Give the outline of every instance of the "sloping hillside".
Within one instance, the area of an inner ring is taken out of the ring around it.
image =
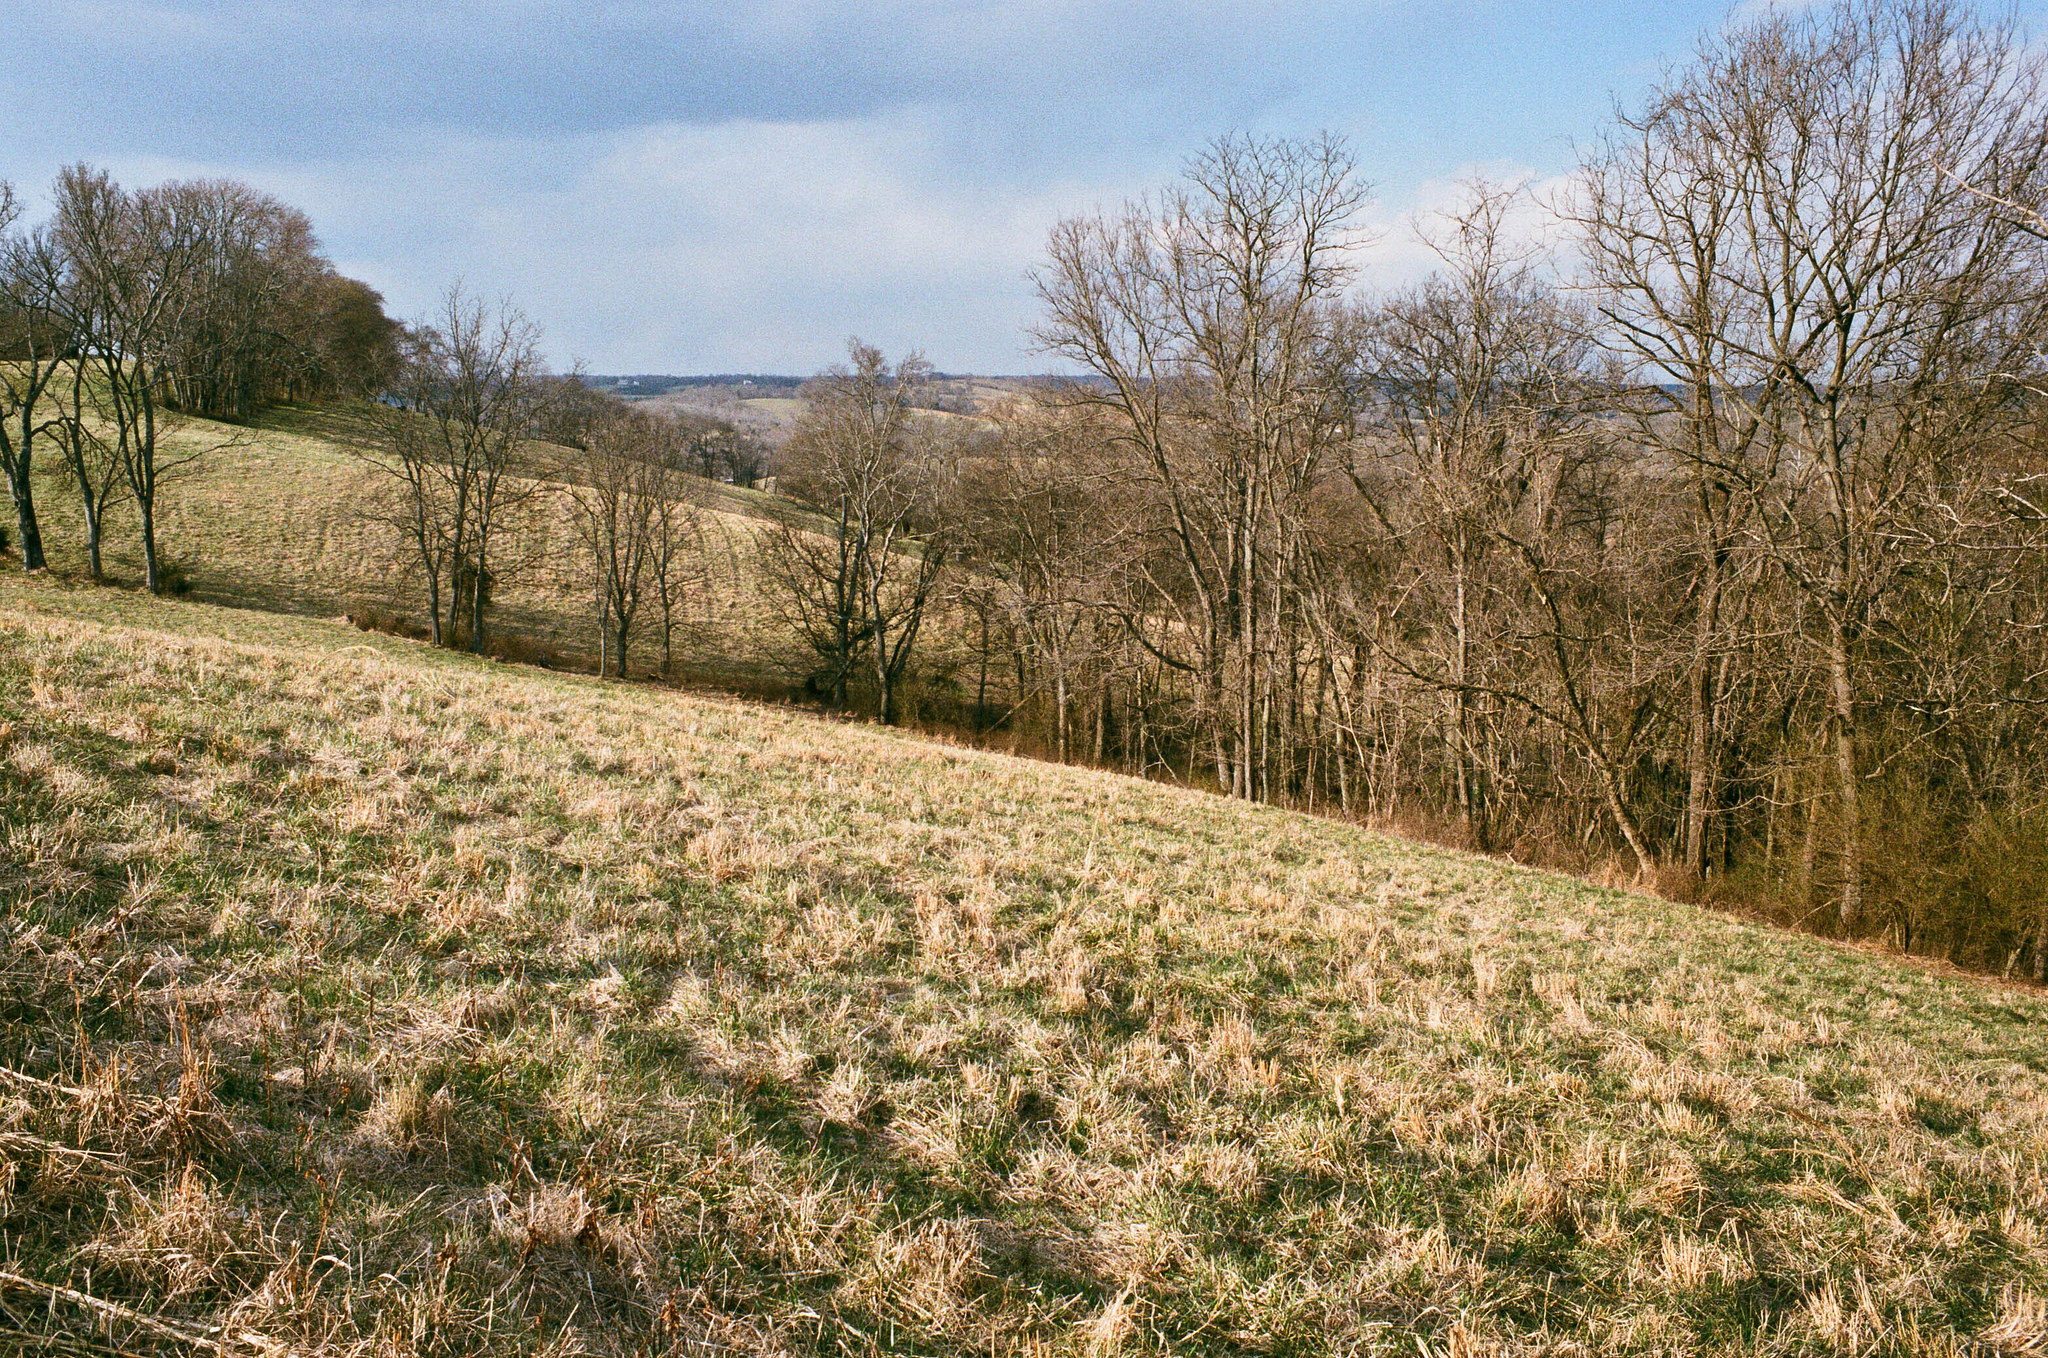
[[[346,409],[285,406],[267,410],[259,427],[185,419],[168,441],[174,458],[197,450],[204,455],[166,479],[159,506],[160,543],[198,600],[329,618],[363,613],[424,626],[424,592],[389,529],[377,519],[378,498],[390,488],[350,447],[356,430]],[[701,568],[677,644],[689,678],[746,687],[772,686],[783,676],[790,643],[761,599],[751,541],[767,521],[794,513],[790,504],[754,491],[690,478],[705,530],[695,556]],[[504,556],[525,561],[494,600],[493,625],[499,634],[574,664],[594,663],[591,593],[567,493],[552,485],[537,499],[532,523],[505,545]],[[38,502],[53,567],[75,579],[86,573],[83,515],[69,477],[50,448],[39,461]],[[139,580],[143,572],[131,505],[116,505],[106,535],[108,568],[116,580]],[[634,655],[643,671],[659,662],[659,640],[644,625]]]
[[[2032,998],[1552,876],[1151,784],[935,745],[879,729],[464,659],[328,624],[5,577],[0,591],[0,1348],[51,1333],[51,1352],[672,1353],[1953,1353],[2048,1346],[2048,1007]]]

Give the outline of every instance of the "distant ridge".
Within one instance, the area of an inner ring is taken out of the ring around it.
[[[633,395],[658,395],[677,388],[754,386],[766,389],[793,390],[810,380],[809,376],[755,373],[718,373],[712,374],[584,374],[581,380],[593,388],[616,390]],[[933,372],[933,381],[965,381],[976,380],[993,382],[1036,383],[1060,380],[1052,374],[989,374]]]
[[[793,392],[809,379],[797,376],[753,373],[725,373],[684,375],[664,374],[609,375],[585,374],[582,379],[586,385],[600,389],[615,390],[627,395],[644,396],[660,395],[679,388],[714,387],[754,387],[769,390]]]

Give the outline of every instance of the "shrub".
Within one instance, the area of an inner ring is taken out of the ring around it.
[[[164,594],[176,597],[184,597],[192,593],[193,583],[189,568],[182,562],[165,560],[159,563],[159,576]]]
[[[348,622],[360,631],[373,632],[416,640],[425,640],[431,638],[431,629],[417,622],[403,618],[374,605],[360,605],[346,615]]]

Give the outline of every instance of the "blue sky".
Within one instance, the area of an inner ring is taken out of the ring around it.
[[[135,183],[196,174],[240,177],[309,211],[336,264],[382,289],[396,313],[419,315],[451,279],[515,301],[544,328],[551,357],[602,372],[816,371],[855,333],[894,351],[916,346],[949,371],[1039,371],[1022,330],[1035,311],[1026,277],[1051,223],[1171,180],[1184,157],[1222,131],[1345,134],[1377,192],[1373,216],[1386,238],[1367,258],[1366,282],[1402,282],[1422,267],[1403,225],[1465,175],[1556,177],[1618,98],[1629,102],[1732,11],[1726,0],[1282,3],[1278,0],[1011,0],[1003,4],[739,0],[718,4],[421,0],[324,6],[266,1],[47,0],[34,22],[0,30],[0,98],[8,112],[0,172],[35,197],[61,164],[84,159]]]

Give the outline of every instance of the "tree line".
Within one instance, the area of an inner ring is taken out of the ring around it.
[[[325,259],[305,215],[240,183],[222,180],[177,181],[126,191],[105,172],[81,164],[62,171],[52,188],[53,210],[47,221],[23,229],[21,200],[12,186],[0,181],[0,461],[14,505],[20,553],[29,570],[45,566],[45,550],[34,498],[33,466],[45,448],[61,462],[82,502],[90,569],[102,578],[103,524],[117,499],[134,505],[148,587],[161,594],[169,583],[156,530],[158,500],[166,479],[206,450],[173,439],[186,415],[240,421],[269,401],[381,392],[396,370],[398,332],[373,288],[339,275]]]
[[[1581,866],[1618,854],[1637,878],[1771,906],[1790,921],[2048,978],[2048,594],[2040,417],[2048,347],[2047,140],[2040,61],[2009,27],[1947,0],[1884,0],[1761,17],[1717,33],[1586,148],[1572,189],[1536,213],[1522,190],[1479,182],[1423,231],[1439,265],[1427,281],[1361,301],[1354,274],[1367,189],[1342,142],[1224,138],[1190,163],[1184,180],[1139,203],[1059,223],[1038,274],[1041,346],[1083,376],[946,441],[906,412],[925,370],[865,350],[817,386],[782,478],[830,527],[774,540],[768,577],[819,660],[819,692],[898,714],[904,657],[935,597],[960,613],[978,657],[941,679],[978,722],[1030,728],[1052,754],[1200,782],[1230,794],[1424,826],[1475,847]]]
[[[233,180],[175,181],[131,192],[103,172],[79,164],[56,177],[48,220],[26,227],[19,195],[0,181],[0,462],[14,506],[19,557],[30,571],[48,563],[35,499],[37,462],[56,459],[81,501],[85,554],[93,579],[105,579],[104,542],[111,509],[132,506],[148,589],[160,594],[178,584],[157,537],[159,499],[180,471],[239,442],[233,427],[272,403],[344,399],[363,412],[355,442],[386,484],[363,510],[392,529],[425,594],[435,642],[483,651],[492,583],[535,565],[528,523],[550,479],[574,482],[576,503],[588,507],[597,484],[617,487],[622,450],[632,449],[633,514],[612,525],[628,541],[604,611],[613,648],[623,647],[641,607],[641,554],[658,569],[646,596],[660,614],[664,653],[672,655],[694,518],[675,488],[683,472],[747,483],[766,475],[766,450],[722,421],[683,416],[657,420],[547,369],[537,331],[509,304],[489,306],[457,285],[430,316],[408,326],[386,316],[380,294],[332,268],[304,213]]]

